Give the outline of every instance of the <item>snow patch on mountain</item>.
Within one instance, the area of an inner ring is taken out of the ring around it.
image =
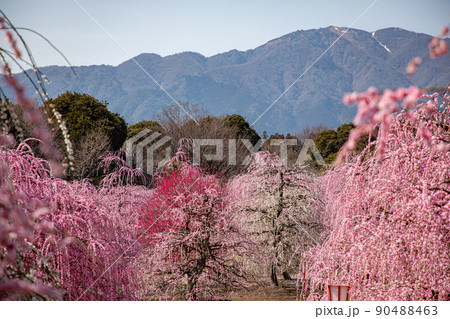
[[[344,33],[347,32],[348,28],[344,27],[339,27],[335,26],[332,28],[336,31]]]
[[[380,42],[375,36],[375,32],[372,32],[371,34],[374,39],[384,48],[386,48],[384,49],[390,53],[392,53],[390,49],[385,45]]]

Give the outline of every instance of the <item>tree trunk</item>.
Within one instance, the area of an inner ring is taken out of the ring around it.
[[[271,278],[272,282],[275,286],[279,286],[278,279],[277,280],[276,264],[274,263],[272,263],[271,268]]]
[[[193,301],[197,300],[197,298],[196,294],[194,290],[196,282],[194,280],[193,281],[191,276],[188,276],[188,285],[187,290],[188,296],[188,300]]]
[[[274,238],[273,239],[273,249],[274,259],[271,266],[271,280],[275,286],[279,286],[277,276],[277,269],[276,269],[278,262],[279,257],[277,252],[277,248],[281,240],[281,235],[280,230],[278,224],[278,220],[281,215],[283,211],[283,188],[285,184],[284,180],[284,176],[282,171],[280,171],[280,177],[279,194],[278,205],[275,218],[273,221]]]

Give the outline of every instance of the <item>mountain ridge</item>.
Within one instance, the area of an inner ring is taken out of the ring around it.
[[[199,53],[188,51],[162,57],[154,53],[143,53],[116,66],[98,65],[74,67],[77,73],[75,78],[68,67],[50,66],[40,68],[53,83],[48,89],[50,97],[54,97],[67,91],[87,93],[109,103],[110,110],[122,114],[130,124],[143,120],[149,120],[165,106],[174,103],[135,62],[136,61],[178,101],[196,103],[207,109],[214,115],[240,113],[252,124],[289,86],[293,85],[254,126],[259,132],[297,133],[304,127],[322,124],[334,127],[351,120],[356,112],[355,108],[349,108],[342,103],[342,95],[347,92],[365,90],[370,86],[382,89],[413,85],[422,86],[445,86],[449,80],[450,68],[450,55],[437,59],[425,59],[414,76],[408,77],[404,71],[411,57],[427,55],[430,36],[398,28],[385,28],[371,32],[350,28],[344,35],[345,27],[330,26],[324,28],[304,30],[298,30],[269,41],[255,48],[244,51],[232,50],[207,57]],[[314,65],[310,67],[319,56],[321,56]]]

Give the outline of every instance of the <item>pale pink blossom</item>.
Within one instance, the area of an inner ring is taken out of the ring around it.
[[[417,70],[418,66],[420,65],[422,61],[420,57],[416,57],[412,59],[411,60],[408,65],[406,69],[406,73],[409,75],[410,75],[414,74]]]
[[[430,57],[435,58],[439,57],[446,54],[448,51],[447,42],[446,44],[445,40],[435,37],[433,37],[433,38],[429,44]]]

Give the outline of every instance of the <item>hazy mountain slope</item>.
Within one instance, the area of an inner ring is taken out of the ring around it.
[[[76,76],[66,67],[45,67],[41,69],[54,83],[48,87],[50,95],[54,97],[68,90],[87,93],[108,102],[111,110],[122,114],[130,124],[143,119],[150,119],[165,106],[173,102],[135,62],[136,61],[177,100],[196,103],[208,109],[215,115],[236,113],[243,114],[251,124],[294,82],[298,81],[255,123],[255,128],[259,131],[296,133],[306,126],[324,124],[333,127],[352,119],[356,110],[343,105],[342,97],[345,92],[366,90],[370,85],[380,89],[414,85],[423,87],[431,85],[445,86],[450,79],[450,55],[435,60],[427,58],[414,76],[409,77],[404,73],[407,64],[413,56],[427,57],[429,36],[395,28],[382,29],[372,33],[353,29],[342,35],[345,28],[331,26],[315,30],[297,31],[273,40],[252,50],[243,52],[234,50],[207,58],[197,53],[185,52],[165,57],[154,54],[142,54],[115,67],[102,65],[75,67]],[[333,46],[311,67],[312,63],[334,42]]]

